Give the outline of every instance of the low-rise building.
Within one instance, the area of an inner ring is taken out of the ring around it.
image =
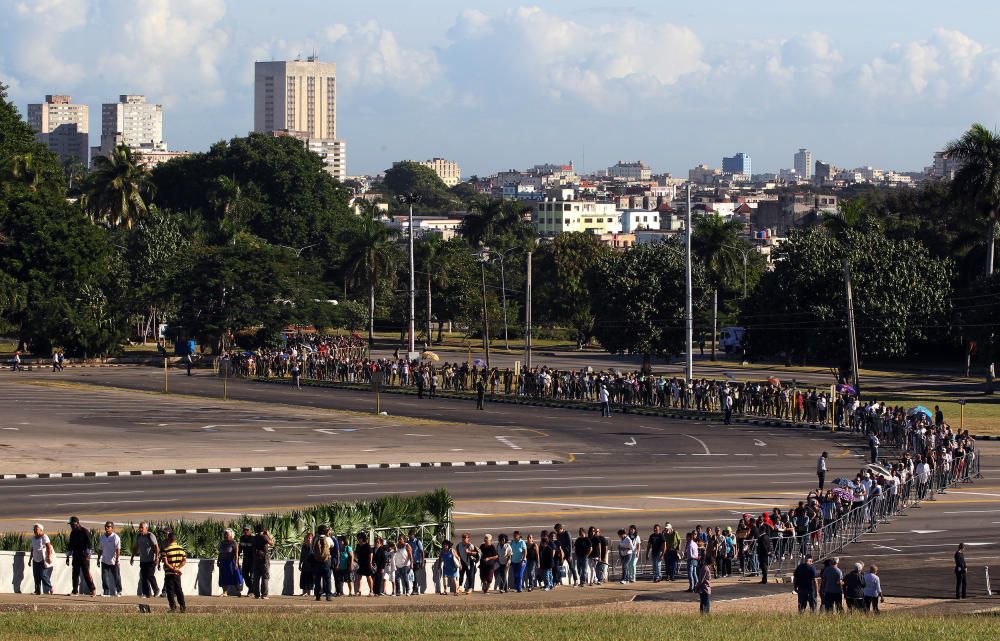
[[[640,229],[660,229],[660,219],[659,212],[655,210],[637,209],[619,209],[622,232],[627,234]]]
[[[649,181],[653,175],[651,169],[644,161],[626,162],[619,160],[616,164],[608,168],[607,175],[611,179],[627,181]]]
[[[621,216],[613,203],[545,198],[543,201],[535,203],[532,219],[537,235],[544,238],[550,238],[562,233],[579,232],[593,233],[599,235],[621,232]]]
[[[459,165],[455,162],[436,157],[429,160],[420,161],[419,164],[432,169],[448,187],[452,187],[461,182],[461,171]]]

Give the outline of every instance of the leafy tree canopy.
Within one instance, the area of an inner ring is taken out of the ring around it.
[[[387,192],[392,210],[400,213],[408,209],[408,206],[399,204],[396,197],[401,195],[414,194],[419,198],[419,205],[415,206],[415,210],[444,213],[455,210],[461,206],[459,198],[452,194],[441,179],[433,169],[412,161],[403,161],[395,164],[385,172],[383,186]]]
[[[594,321],[592,306],[595,272],[598,265],[608,258],[611,250],[594,235],[582,233],[559,234],[552,242],[541,245],[533,257],[533,279],[537,284],[533,293],[534,297],[535,318],[539,323],[573,327],[577,332],[579,344],[588,342],[592,334]]]

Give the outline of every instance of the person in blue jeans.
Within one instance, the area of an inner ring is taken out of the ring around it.
[[[688,533],[685,548],[685,559],[687,562],[687,570],[689,585],[687,592],[694,592],[698,581],[699,551],[694,537],[694,533]]]
[[[659,524],[655,524],[652,533],[649,537],[647,542],[646,559],[652,558],[652,564],[653,582],[660,582],[662,579],[662,562],[664,553],[665,539]]]
[[[522,593],[524,573],[526,568],[527,546],[519,531],[513,531],[513,539],[509,544],[511,549],[510,568],[510,576],[512,587],[517,593]]]
[[[553,589],[553,568],[554,566],[557,546],[553,546],[550,542],[544,541],[545,533],[543,533],[543,540],[539,547],[539,566],[541,571],[543,587],[543,591],[549,591]]]

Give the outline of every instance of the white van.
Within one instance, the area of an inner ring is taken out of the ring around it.
[[[728,354],[740,351],[742,344],[745,329],[742,327],[723,327],[721,331],[721,336],[720,345],[723,351]]]

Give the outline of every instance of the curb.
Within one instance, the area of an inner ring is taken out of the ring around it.
[[[242,467],[196,468],[89,472],[31,473],[0,474],[0,480],[105,477],[149,476],[201,474],[274,472],[289,471],[320,471],[370,469],[392,469],[442,467],[475,467],[531,465],[557,465],[563,462],[555,460],[495,460],[491,461],[466,461],[418,462],[359,464],[307,465]]]

